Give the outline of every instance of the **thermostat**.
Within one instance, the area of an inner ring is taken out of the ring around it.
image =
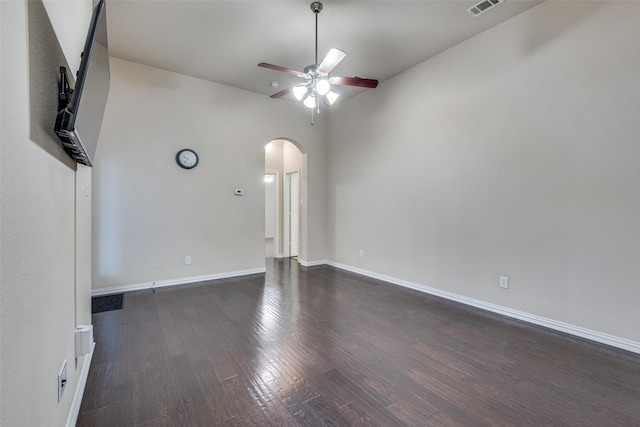
[[[237,196],[243,196],[244,194],[244,190],[242,189],[235,189],[234,194]]]

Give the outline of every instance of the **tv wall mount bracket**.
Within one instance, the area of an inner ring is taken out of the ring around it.
[[[70,87],[66,72],[66,68],[62,65],[60,68],[60,75],[58,87],[59,88],[58,95],[58,111],[65,109],[70,101],[73,91]]]

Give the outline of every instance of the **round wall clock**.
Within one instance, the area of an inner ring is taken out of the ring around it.
[[[198,163],[199,158],[197,154],[194,150],[190,149],[183,149],[178,151],[175,158],[178,165],[185,169],[191,169],[195,167]]]

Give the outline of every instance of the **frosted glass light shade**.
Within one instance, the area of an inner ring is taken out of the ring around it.
[[[319,79],[316,84],[316,91],[318,94],[323,96],[330,92],[331,86],[328,80],[326,79]]]
[[[304,105],[309,108],[314,108],[316,105],[316,99],[314,95],[309,95],[304,101]]]
[[[326,95],[326,97],[330,105],[331,105],[338,99],[339,95],[338,93],[331,91],[329,91]]]
[[[293,94],[296,99],[300,101],[304,96],[307,92],[307,88],[304,86],[294,86],[293,89]]]

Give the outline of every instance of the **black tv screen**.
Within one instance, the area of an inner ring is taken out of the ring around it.
[[[106,14],[104,0],[100,1],[94,8],[74,88],[69,99],[63,88],[64,72],[61,76],[61,89],[60,98],[66,100],[60,106],[55,125],[54,130],[61,142],[62,148],[77,162],[92,167],[110,86],[109,58],[107,36]]]

